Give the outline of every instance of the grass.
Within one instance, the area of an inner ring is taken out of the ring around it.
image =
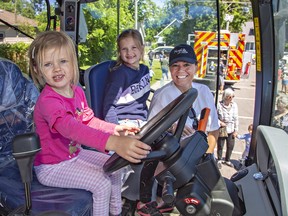
[[[150,83],[151,86],[158,81],[161,80],[162,76],[161,64],[160,63],[159,59],[154,59],[153,61],[152,68],[153,72],[154,70],[154,75]],[[88,69],[91,66],[82,66],[81,69],[84,70]],[[149,68],[149,61],[145,61],[145,66],[146,64]]]
[[[150,83],[151,86],[156,82],[160,80],[161,80],[162,76],[161,64],[160,63],[159,59],[154,59],[153,61],[152,68],[153,72],[154,70],[154,75]],[[149,68],[149,62],[147,62],[149,61],[145,62],[145,63]]]

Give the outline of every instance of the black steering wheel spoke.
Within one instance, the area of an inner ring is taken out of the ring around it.
[[[180,118],[177,124],[177,125],[174,135],[177,139],[179,143],[180,142],[183,130],[184,130],[185,124],[186,123],[189,112],[189,108]]]
[[[170,128],[172,124],[176,122],[179,119],[177,127],[175,132],[173,136],[180,142],[182,132],[184,128],[187,117],[191,106],[197,97],[198,93],[196,89],[192,88],[179,96],[169,104],[155,116],[144,125],[141,130],[137,135],[139,136],[141,141],[149,145],[152,145],[154,141],[162,135],[166,131]],[[118,155],[119,154],[114,153],[106,162],[103,168],[106,173],[110,173],[115,171],[125,166],[129,165],[129,161],[126,160]],[[156,158],[157,159],[165,157],[162,152],[154,152],[152,151],[145,160],[151,160]]]

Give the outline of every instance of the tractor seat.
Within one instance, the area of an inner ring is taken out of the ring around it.
[[[0,146],[0,215],[14,215],[15,210],[25,205],[25,192],[23,182],[22,182],[18,166],[12,154],[12,143],[15,136],[28,133],[33,132],[33,109],[39,93],[31,80],[23,75],[17,65],[6,59],[0,58]],[[92,215],[92,196],[90,192],[77,189],[69,189],[49,187],[43,185],[39,183],[33,170],[33,180],[31,184],[31,190],[32,212],[33,215],[43,214],[43,212],[54,211],[64,212],[69,215],[76,216],[87,216]]]
[[[85,92],[87,100],[89,106],[93,111],[95,116],[100,119],[104,119],[103,109],[103,105],[105,93],[105,87],[109,76],[109,72],[112,67],[116,64],[116,61],[112,60],[108,60],[92,66],[86,70],[84,74]]]

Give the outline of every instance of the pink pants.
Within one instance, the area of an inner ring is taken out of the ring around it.
[[[117,171],[109,175],[103,172],[103,166],[109,157],[109,155],[95,151],[82,149],[77,157],[70,160],[64,161],[58,164],[50,165],[43,164],[39,166],[35,166],[35,172],[40,183],[47,186],[67,188],[83,189],[92,192],[93,198],[93,216],[108,216],[109,214],[116,215],[120,214],[122,209],[121,204],[121,171]]]

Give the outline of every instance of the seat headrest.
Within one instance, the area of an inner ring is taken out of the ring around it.
[[[15,135],[24,133],[29,132],[33,129],[33,114],[34,106],[39,95],[39,91],[38,90],[30,79],[25,77],[17,65],[11,61],[6,59],[0,58],[0,135],[0,164],[1,162],[1,158],[12,155],[12,140]]]
[[[116,61],[110,60],[109,61],[105,61],[98,64],[94,65],[85,71],[84,77],[86,90],[86,97],[89,105],[92,109],[94,113],[95,116],[101,119],[104,119],[103,112],[103,102],[105,94],[105,87],[107,82],[110,69],[116,64]]]

